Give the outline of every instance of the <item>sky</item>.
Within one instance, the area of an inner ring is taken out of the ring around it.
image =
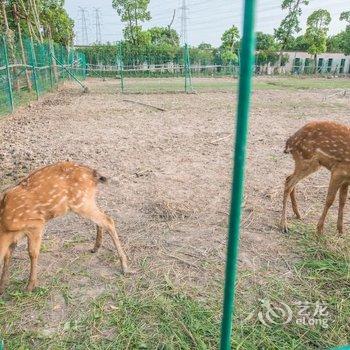
[[[186,0],[187,9],[187,42],[193,46],[205,41],[215,46],[219,46],[222,33],[232,25],[236,25],[241,31],[242,21],[243,0]],[[117,41],[122,39],[122,30],[124,25],[115,11],[112,7],[112,0],[65,0],[65,7],[69,15],[75,22],[75,44],[82,44],[82,16],[80,8],[85,9],[88,38],[89,43],[96,42],[96,9],[98,9],[101,25],[101,37],[103,43]],[[155,26],[165,26],[169,24],[175,11],[175,17],[172,27],[181,33],[181,14],[182,0],[150,0],[149,8],[152,17],[151,21],[144,23],[143,27],[147,28]],[[350,10],[350,0],[310,0],[309,5],[304,7],[301,19],[301,27],[305,30],[307,17],[314,11],[320,8],[325,8],[330,12],[332,19],[330,26],[329,34],[334,34],[345,28],[345,22],[339,21],[340,12]],[[280,7],[282,0],[258,0],[256,30],[273,34],[273,29],[277,27],[286,13],[282,11]]]

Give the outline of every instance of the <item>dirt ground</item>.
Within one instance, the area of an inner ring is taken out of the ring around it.
[[[41,165],[68,159],[92,166],[111,179],[109,184],[100,187],[99,202],[102,208],[116,220],[120,236],[132,266],[137,269],[137,275],[127,278],[122,276],[110,239],[106,235],[102,250],[95,255],[88,252],[93,245],[95,228],[90,222],[72,215],[52,221],[47,227],[39,262],[39,280],[41,286],[48,287],[58,273],[65,269],[64,279],[71,297],[83,303],[91,300],[108,289],[109,284],[124,283],[130,291],[142,281],[171,279],[172,284],[204,300],[208,298],[221,298],[221,285],[224,268],[227,225],[231,178],[233,131],[236,97],[234,93],[221,93],[124,95],[113,93],[116,82],[112,81],[87,80],[91,92],[83,95],[76,86],[68,84],[58,92],[49,94],[12,115],[1,120],[0,171],[2,190]],[[350,97],[338,95],[323,101],[323,97],[334,93],[326,90],[256,90],[253,95],[248,152],[243,224],[240,253],[240,267],[256,273],[286,276],[293,273],[286,263],[297,259],[292,246],[286,246],[277,225],[280,218],[283,181],[294,170],[291,156],[283,154],[285,139],[308,121],[318,119],[349,123]],[[323,205],[329,176],[328,171],[322,170],[298,185],[297,194],[305,222],[315,224]],[[22,327],[41,327],[52,333],[69,316],[69,309],[59,293],[52,292],[47,299],[48,309],[38,317],[26,311],[34,321],[30,326],[24,316],[19,323]],[[24,288],[29,266],[25,241],[14,252],[11,291]],[[154,105],[166,109],[162,111],[125,101],[124,98]],[[336,208],[332,208],[327,227],[335,222]],[[349,229],[349,210],[346,210],[346,229]]]

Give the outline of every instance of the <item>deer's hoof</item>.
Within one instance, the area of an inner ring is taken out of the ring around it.
[[[31,292],[35,290],[36,286],[35,284],[29,284],[26,289],[28,291],[26,292]]]
[[[136,269],[125,268],[124,270],[123,268],[123,275],[125,276],[129,276],[134,275],[138,272],[137,271]]]

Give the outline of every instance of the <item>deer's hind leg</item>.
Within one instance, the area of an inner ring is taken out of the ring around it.
[[[113,219],[101,211],[94,202],[92,203],[90,202],[89,204],[79,207],[72,207],[72,210],[78,214],[93,221],[97,226],[102,228],[102,229],[106,230],[112,239],[120,260],[122,268],[124,274],[133,272],[128,267],[127,258],[117,233]]]
[[[4,292],[7,281],[8,283],[9,275],[9,270],[12,253],[16,247],[17,244],[15,243],[10,244],[6,244],[6,242],[1,242],[2,246],[1,248],[0,246],[0,265],[3,261],[3,263],[0,282],[0,295]]]
[[[288,231],[286,215],[287,200],[290,195],[291,199],[293,211],[297,218],[300,219],[301,217],[298,207],[295,195],[295,187],[298,182],[315,172],[321,167],[317,159],[304,159],[301,155],[297,154],[293,154],[295,162],[295,168],[293,174],[287,176],[285,183],[284,190],[282,212],[281,227],[284,232]]]
[[[33,291],[37,285],[37,267],[41,244],[44,224],[38,220],[37,222],[33,222],[30,229],[29,228],[27,233],[28,243],[28,251],[31,265],[30,270],[30,275],[27,288],[29,292]]]
[[[322,214],[318,222],[317,227],[317,234],[319,235],[323,233],[325,219],[329,209],[333,203],[335,199],[337,192],[339,189],[343,184],[343,179],[344,181],[342,174],[335,169],[332,173],[329,185],[327,194],[326,201]],[[344,193],[340,195],[343,197]],[[345,189],[342,190],[345,192]]]
[[[338,212],[337,229],[339,234],[343,234],[343,218],[344,208],[346,203],[348,192],[348,190],[349,184],[345,183],[346,184],[341,185],[339,193],[339,207]]]
[[[91,250],[91,253],[96,253],[98,251],[102,244],[103,236],[103,227],[97,225],[96,239],[95,242],[94,246]]]

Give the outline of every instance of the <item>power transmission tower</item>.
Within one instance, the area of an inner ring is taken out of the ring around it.
[[[97,44],[101,44],[102,40],[101,33],[101,28],[100,15],[99,10],[100,12],[100,8],[94,8],[95,14],[95,18],[96,36],[96,42]]]
[[[190,60],[188,43],[187,26],[187,12],[188,8],[186,4],[186,0],[182,0],[181,13],[181,39],[183,47],[183,59],[185,83],[185,92],[193,92],[191,74]]]
[[[81,19],[80,17],[81,23],[81,33],[82,31],[81,44],[84,45],[88,45],[89,42],[88,39],[87,25],[86,16],[87,9],[80,7],[79,6],[79,11],[81,14]]]
[[[182,0],[182,6],[180,7],[181,11],[181,35],[182,45],[187,44],[188,39],[187,32],[187,21],[188,17],[187,16],[187,12],[188,8],[186,4],[186,0]]]

